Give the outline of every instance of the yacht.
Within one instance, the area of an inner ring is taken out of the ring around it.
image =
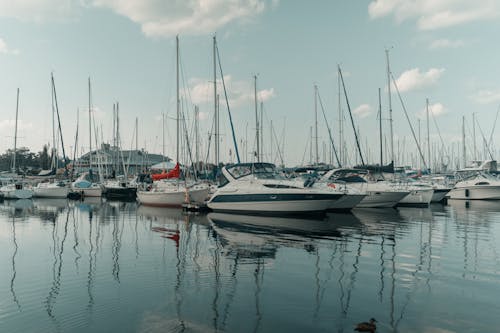
[[[377,180],[365,170],[351,169],[334,169],[329,171],[321,178],[320,183],[325,183],[331,186],[342,181],[348,189],[348,192],[353,193],[355,191],[363,195],[356,207],[359,208],[388,208],[395,207],[399,202],[401,200],[409,194],[409,191],[395,188],[388,182],[382,179]]]
[[[434,189],[429,185],[425,183],[413,181],[407,178],[407,182],[401,183],[393,183],[393,187],[397,189],[401,189],[409,192],[403,199],[399,201],[398,205],[402,206],[406,206],[425,207],[429,206],[433,197]]]
[[[447,196],[451,199],[474,200],[500,200],[500,180],[489,173],[484,172],[480,172],[475,175],[471,176],[460,181],[455,184],[454,188],[449,191]]]
[[[14,182],[12,183],[6,184],[0,187],[0,196],[5,199],[29,199],[33,197],[33,190],[30,190],[32,189],[26,187],[25,184],[18,182]]]
[[[288,180],[278,174],[274,165],[269,163],[241,163],[223,167],[221,176],[222,180],[219,187],[207,204],[210,209],[220,212],[234,212],[260,214],[291,214],[311,212],[323,212],[331,207],[338,200],[345,196],[344,192],[331,188],[329,190],[316,188],[307,183],[302,185],[295,180]]]

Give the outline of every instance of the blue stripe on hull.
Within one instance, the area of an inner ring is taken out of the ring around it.
[[[221,195],[217,195],[210,201],[214,203],[227,202],[265,202],[288,201],[299,201],[322,200],[336,200],[342,197],[344,194],[226,194]]]

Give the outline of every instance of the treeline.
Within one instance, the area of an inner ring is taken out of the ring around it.
[[[16,150],[16,170],[20,173],[30,173],[37,172],[40,170],[48,170],[51,166],[52,157],[46,144],[41,151],[36,153],[32,152],[26,147],[21,147]],[[11,171],[13,164],[14,150],[9,148],[5,153],[0,155],[0,171]],[[59,161],[58,166],[63,167],[62,159],[58,159]]]

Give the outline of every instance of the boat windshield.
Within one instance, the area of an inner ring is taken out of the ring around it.
[[[236,179],[253,174],[259,178],[276,178],[277,173],[274,165],[269,163],[246,163],[244,164],[237,164],[227,168],[230,175]]]

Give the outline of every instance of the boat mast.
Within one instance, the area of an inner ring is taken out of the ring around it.
[[[428,159],[428,165],[430,170],[432,164],[431,161],[430,139],[430,132],[429,127],[430,129],[429,116],[429,101],[427,97],[426,102],[426,107],[427,133],[427,141]]]
[[[473,157],[474,161],[477,161],[477,153],[476,138],[476,134],[475,127],[476,123],[475,118],[475,112],[472,113],[473,131]]]
[[[179,147],[180,141],[179,143],[180,120],[179,122],[180,116],[180,108],[179,87],[179,38],[177,34],[176,39],[176,99],[177,121],[176,125],[177,129],[176,140],[176,159],[178,164],[179,162]]]
[[[318,89],[316,83],[314,86],[314,103],[315,123],[315,164],[318,165],[319,163],[319,159],[318,140],[318,129],[317,110],[317,101]]]
[[[381,98],[381,90],[382,89],[378,88],[379,109],[379,130],[380,150],[380,167],[384,166],[383,165],[383,145],[382,126],[382,117]]]
[[[257,162],[260,162],[260,149],[259,140],[260,142],[259,127],[260,129],[258,114],[257,95],[257,75],[254,75],[254,99],[255,109],[256,129],[256,140],[257,150],[256,152]]]
[[[89,120],[89,171],[92,167],[92,136],[91,138],[92,130],[92,125],[91,106],[91,86],[90,77],[88,77],[88,100]]]
[[[392,110],[391,89],[390,69],[389,56],[389,48],[384,51],[386,52],[387,70],[388,93],[388,95],[389,115],[390,135],[390,146],[391,162],[395,164],[394,153],[394,144],[393,125]]]
[[[195,159],[197,165],[199,161],[199,108],[196,104],[195,109],[195,153]],[[197,168],[198,167],[194,168],[197,169]]]
[[[263,114],[264,114],[263,102],[261,99],[260,104],[260,136],[261,144],[260,142],[261,154],[261,161],[264,161],[265,157],[264,159],[264,118]]]
[[[467,167],[466,166],[466,151],[465,134],[465,116],[463,116],[462,119],[462,140],[463,158],[463,168]]]
[[[18,116],[19,98],[19,94],[20,90],[21,89],[17,88],[17,92],[16,109],[15,128],[14,142],[13,161],[13,172],[16,172],[16,160],[17,144],[17,140],[18,120]]]
[[[217,70],[216,66],[217,62],[216,53],[216,37],[214,34],[213,39],[213,59],[214,79],[213,83],[214,93],[214,111],[215,131],[214,135],[215,141],[215,154],[214,159],[215,157],[215,164],[217,168],[219,165],[219,110],[218,106],[217,85]]]
[[[340,152],[339,161],[342,166],[344,163],[344,152],[343,131],[343,114],[341,106],[341,85],[340,74],[338,74],[338,105],[339,125],[339,154]]]

